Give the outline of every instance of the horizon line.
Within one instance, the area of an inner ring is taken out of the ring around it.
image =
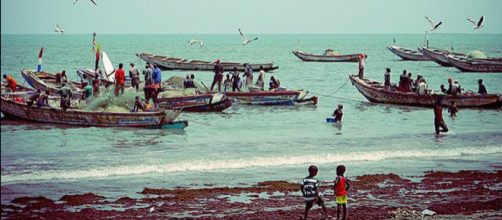
[[[338,35],[336,34],[345,35],[349,34],[352,35],[379,35],[402,34],[406,34],[410,35],[425,34],[425,30],[423,33],[398,33],[400,32],[392,33],[249,33],[256,35]],[[103,35],[236,35],[233,33],[97,33]],[[57,33],[1,33],[1,35],[62,35]],[[428,33],[431,34],[502,34],[502,32],[498,33],[494,32],[483,33],[461,32],[444,33],[438,32],[440,33]],[[63,35],[83,35],[92,34],[92,32],[88,33],[66,33]]]

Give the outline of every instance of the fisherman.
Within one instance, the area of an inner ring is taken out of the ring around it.
[[[123,69],[123,65],[124,64],[120,63],[119,64],[118,70],[115,71],[115,96],[119,96],[119,92],[120,90],[122,95],[124,93],[125,81],[125,73]]]
[[[439,135],[441,131],[442,132],[448,132],[448,128],[446,124],[443,119],[442,114],[442,101],[444,97],[445,96],[441,96],[438,95],[434,96],[436,98],[434,108],[434,122],[436,135]]]
[[[15,79],[10,75],[8,75],[4,74],[3,77],[6,81],[7,85],[11,92],[16,92],[17,83]]]
[[[452,117],[452,118],[457,116],[458,108],[456,102],[452,100],[450,105],[448,109],[449,114],[450,112],[450,117]]]
[[[448,81],[449,87],[447,91],[447,94],[450,95],[452,94],[453,86],[453,82],[452,78],[448,78]]]
[[[66,75],[66,71],[64,70],[63,69],[61,76],[61,83],[68,83],[68,80]]]
[[[62,83],[62,77],[61,73],[57,72],[59,73],[56,73],[55,77],[56,79],[55,80],[57,85],[61,85]]]
[[[365,62],[364,64],[365,55],[363,54],[359,54],[359,78],[362,79],[364,78],[364,74]]]
[[[452,86],[452,95],[454,95],[461,94],[461,87],[458,81],[459,80],[455,80]]]
[[[187,74],[185,79],[183,83],[183,85],[185,89],[190,87],[189,82],[190,78],[191,77]]]
[[[67,84],[63,82],[62,86],[59,90],[59,93],[61,97],[60,104],[60,109],[61,107],[64,111],[65,110],[71,107],[71,100],[72,94],[71,89],[67,87]]]
[[[158,85],[160,89],[161,85],[161,71],[159,67],[157,66],[159,65],[154,64],[154,68],[152,73],[152,77],[154,84]]]
[[[49,91],[47,91],[49,90],[45,91],[45,93],[40,93],[42,94],[38,97],[37,102],[37,107],[39,108],[44,106],[48,106],[50,107],[48,100],[49,96]]]
[[[152,73],[153,71],[149,63],[146,63],[145,67],[145,71],[144,69],[142,73],[144,76],[145,86],[152,84],[153,84]]]
[[[155,109],[159,108],[158,107],[158,99],[157,99],[160,89],[159,85],[155,84],[151,84],[144,87],[144,88],[146,103],[148,104],[150,99],[152,99],[154,104]]]
[[[276,89],[280,87],[280,81],[274,78],[276,77],[272,76],[271,77],[269,83],[269,91],[275,90]]]
[[[221,92],[221,84],[223,79],[223,75],[224,69],[222,64],[221,64],[219,59],[218,58],[215,62],[214,71],[214,76],[212,84],[210,88],[210,91],[213,91],[214,86],[217,84],[218,84],[218,91]]]
[[[263,91],[264,89],[264,78],[265,72],[263,66],[260,66],[260,70],[258,80],[257,78],[256,86],[260,88],[260,91]]]
[[[478,89],[478,93],[482,95],[484,95],[488,94],[487,90],[484,84],[483,85],[483,81],[484,80],[480,79],[478,81],[479,88]]]
[[[447,94],[447,90],[445,89],[444,84],[441,84],[440,89],[442,93],[446,95]]]
[[[420,81],[418,85],[417,92],[420,95],[426,95],[427,93],[427,88],[428,88],[426,83],[424,79],[420,79]]]
[[[94,96],[98,96],[100,92],[100,82],[99,75],[96,74],[93,80],[92,81],[93,94]]]
[[[230,78],[230,74],[228,73],[227,72],[226,77],[224,81],[224,89],[225,93],[228,89],[228,92],[232,86],[233,82],[232,84],[232,79]]]
[[[398,89],[398,91],[404,91],[404,86],[406,82],[405,83],[407,71],[405,70],[404,69],[402,75],[400,75]]]
[[[37,89],[35,93],[29,97],[28,101],[26,102],[27,104],[27,106],[31,107],[35,101],[37,101],[41,94],[41,90],[39,89]]]
[[[246,77],[246,86],[252,85],[253,81],[253,69],[251,65],[246,63],[245,65],[244,63],[245,68],[244,72],[245,72],[244,76]]]
[[[407,77],[409,86],[408,87],[408,92],[413,91],[413,92],[417,91],[418,85],[414,85],[417,83],[415,82],[414,81],[412,77],[412,73],[410,72],[409,72]]]
[[[139,76],[140,74],[138,68],[137,69],[133,63],[130,63],[129,77],[131,78],[131,86],[134,88],[136,88],[136,92],[139,92],[140,76]]]
[[[138,112],[140,108],[143,112],[144,111],[147,109],[147,104],[145,103],[144,102],[140,97],[141,96],[136,96],[135,99],[135,103],[133,109],[132,108],[131,112]]]
[[[191,89],[192,88],[196,88],[195,83],[195,78],[194,74],[191,74],[190,77],[190,82],[189,80],[190,84]]]
[[[332,115],[334,117],[335,121],[336,122],[340,122],[342,121],[343,111],[343,105],[341,104],[340,103],[337,107],[337,108]]]
[[[232,75],[233,73],[232,82],[232,91],[235,92],[236,90],[240,92],[240,85],[239,87],[240,79],[238,71],[237,73],[237,69],[238,68],[234,67],[233,71]]]
[[[384,83],[385,89],[386,91],[390,91],[391,81],[390,76],[391,70],[390,68],[386,68],[386,71],[384,75]],[[404,71],[403,74],[404,75],[405,75]],[[404,79],[403,82],[404,84]]]
[[[82,85],[83,89],[83,93],[81,99],[83,100],[87,100],[87,99],[92,97],[93,95],[93,87],[89,84],[86,82],[85,81]]]

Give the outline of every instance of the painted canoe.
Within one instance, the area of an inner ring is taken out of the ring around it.
[[[225,92],[225,95],[236,100],[239,104],[256,105],[316,105],[318,101],[316,95],[310,98],[306,98],[308,91],[300,90],[284,90],[282,91],[267,91],[245,92]]]
[[[357,75],[351,75],[349,77],[352,83],[363,96],[371,102],[402,105],[425,107],[433,107],[435,102],[434,96],[430,95],[419,95],[414,92],[402,92],[395,90],[386,91],[382,83],[366,79],[359,79]],[[443,104],[446,107],[450,105],[451,101],[455,102],[459,108],[496,108],[502,106],[502,96],[499,94],[489,94],[485,95],[475,94],[463,94],[461,95],[446,95]]]
[[[451,64],[456,68],[463,72],[502,72],[502,58],[497,58],[479,59],[469,58],[456,56],[452,55],[448,55],[448,59]]]
[[[308,62],[358,62],[359,60],[359,56],[360,54],[337,55],[323,55],[315,54],[297,50],[292,51],[292,53],[297,57],[303,61]],[[364,56],[367,57],[367,55]]]
[[[389,51],[396,55],[402,59],[404,60],[417,61],[430,61],[430,58],[425,56],[424,54],[418,51],[412,50],[407,49],[405,48],[394,46],[389,46],[391,47],[387,47]]]
[[[453,66],[452,65],[448,59],[448,55],[450,54],[461,57],[466,57],[466,54],[461,53],[451,52],[448,50],[441,49],[435,48],[431,48],[421,47],[423,48],[419,48],[419,51],[432,60],[442,66],[449,67]]]
[[[138,112],[134,113],[86,111],[85,110],[69,109],[65,111],[59,108],[43,107],[39,108],[35,106],[28,107],[26,103],[14,100],[2,94],[1,99],[1,112],[8,117],[18,118],[31,121],[78,126],[114,127],[130,127],[153,128],[158,128],[169,127],[179,115],[181,111]]]
[[[145,61],[153,64],[157,64],[161,68],[169,70],[190,70],[213,71],[215,64],[214,62],[194,60],[189,60],[181,58],[177,58],[164,56],[156,55],[148,53],[137,53],[136,56]],[[274,70],[280,68],[274,65],[273,61],[269,63],[254,63],[250,64],[254,71],[259,71],[261,66],[267,71]],[[238,71],[244,71],[244,63],[228,62],[221,62],[225,70],[225,71],[229,71],[236,67]]]
[[[43,72],[39,73],[29,70],[23,70],[22,69],[21,74],[27,83],[31,86],[36,89],[40,89],[42,91],[48,91],[52,93],[57,93],[57,92],[61,86],[56,83],[55,75],[50,73]],[[81,86],[79,83],[70,81],[67,85],[72,91],[73,92],[77,93],[81,93]]]
[[[168,110],[180,110],[188,112],[220,112],[228,108],[232,105],[232,100],[224,95],[216,93],[214,94],[203,94],[182,96],[176,97],[158,98],[159,107]]]

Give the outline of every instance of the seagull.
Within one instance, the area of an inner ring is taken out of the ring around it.
[[[239,29],[241,28],[238,28],[238,30],[243,39],[242,44],[245,45],[253,41],[258,40],[258,37],[255,38],[251,40],[249,40],[245,34]]]
[[[193,39],[187,42],[191,45],[192,45],[196,43],[199,43],[200,47],[203,48],[204,44],[202,40],[197,40]]]
[[[96,2],[94,0],[90,0],[93,4],[97,6]],[[75,4],[80,0],[76,0],[72,3]]]
[[[437,24],[432,21],[431,19],[426,16],[424,17],[430,22],[432,27],[430,31],[433,31],[437,29],[442,23],[441,21],[438,23]]]
[[[64,30],[58,25],[56,25],[55,28],[54,32],[55,31],[57,33],[59,33],[64,34]]]
[[[482,15],[478,22],[475,21],[470,18],[467,18],[468,21],[474,24],[473,30],[474,29],[479,29],[483,27],[482,23],[483,24],[484,17]]]

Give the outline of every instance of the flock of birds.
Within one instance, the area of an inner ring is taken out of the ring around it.
[[[468,18],[466,19],[474,25],[473,28],[474,30],[482,28],[483,26],[484,17],[482,15],[479,20],[477,22],[471,19],[472,18]],[[430,30],[431,32],[437,29],[442,25],[442,21],[436,23],[431,19],[429,17],[425,16],[426,20],[431,24],[431,28]]]

